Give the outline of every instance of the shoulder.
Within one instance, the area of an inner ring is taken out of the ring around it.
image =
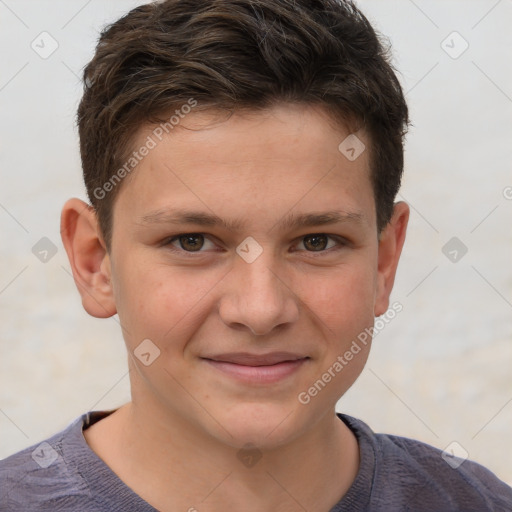
[[[71,423],[68,427],[42,442],[33,445],[0,461],[0,512],[11,510],[48,510],[59,511],[76,510],[76,506],[85,511],[89,510],[90,505],[93,500],[87,482],[82,478],[73,458],[78,457],[81,446],[82,430],[84,425],[88,420],[88,414],[84,414]]]
[[[420,441],[394,435],[376,434],[363,422],[354,418],[340,415],[357,436],[363,456],[373,458],[371,494],[372,510],[386,510],[385,506],[391,505],[397,509],[414,510],[512,511],[512,489],[489,470],[475,462],[454,457],[450,454]]]
[[[404,478],[409,477],[415,485],[415,491],[420,499],[424,496],[426,500],[432,493],[436,494],[438,500],[451,505],[453,510],[499,510],[508,511],[512,510],[512,489],[498,478],[494,473],[476,462],[466,459],[458,458],[439,449],[416,440],[395,436],[381,434],[376,436],[377,440],[386,461],[383,465],[382,477],[393,467],[398,468],[397,478]]]

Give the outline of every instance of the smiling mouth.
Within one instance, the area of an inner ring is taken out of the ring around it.
[[[246,353],[233,353],[201,358],[207,363],[226,375],[241,381],[254,384],[269,384],[278,382],[285,379],[298,371],[310,358],[306,356],[282,352],[259,355]]]

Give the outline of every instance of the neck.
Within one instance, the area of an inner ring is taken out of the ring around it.
[[[189,425],[139,409],[135,404],[129,403],[83,432],[88,444],[127,485],[154,507],[163,512],[178,510],[218,512],[233,509],[243,510],[248,512],[270,510],[281,512],[309,510],[328,511],[342,498],[355,478],[359,464],[359,451],[355,437],[345,424],[336,417],[333,411],[324,415],[309,432],[283,445],[264,451],[250,447],[240,450],[227,445]]]

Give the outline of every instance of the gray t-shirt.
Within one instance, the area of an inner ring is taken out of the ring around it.
[[[413,512],[478,511],[512,512],[512,489],[485,468],[474,462],[455,459],[443,458],[440,450],[420,442],[402,437],[373,433],[365,423],[348,415],[337,414],[356,435],[360,449],[360,467],[355,480],[341,501],[332,508],[330,512],[382,511],[387,512],[409,511]],[[0,512],[10,511],[23,512],[41,511],[56,512],[155,512],[155,509],[125,485],[89,447],[83,435],[83,430],[112,412],[95,411],[82,415],[61,432],[42,442],[0,461]]]

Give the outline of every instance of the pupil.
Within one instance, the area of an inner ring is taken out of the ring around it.
[[[194,251],[198,250],[202,247],[203,239],[202,235],[192,235],[182,236],[180,240],[181,245],[183,249]]]
[[[328,238],[324,235],[316,235],[312,236],[306,237],[305,244],[306,248],[309,244],[313,249],[314,250],[320,250],[325,248],[326,244],[326,238]]]

